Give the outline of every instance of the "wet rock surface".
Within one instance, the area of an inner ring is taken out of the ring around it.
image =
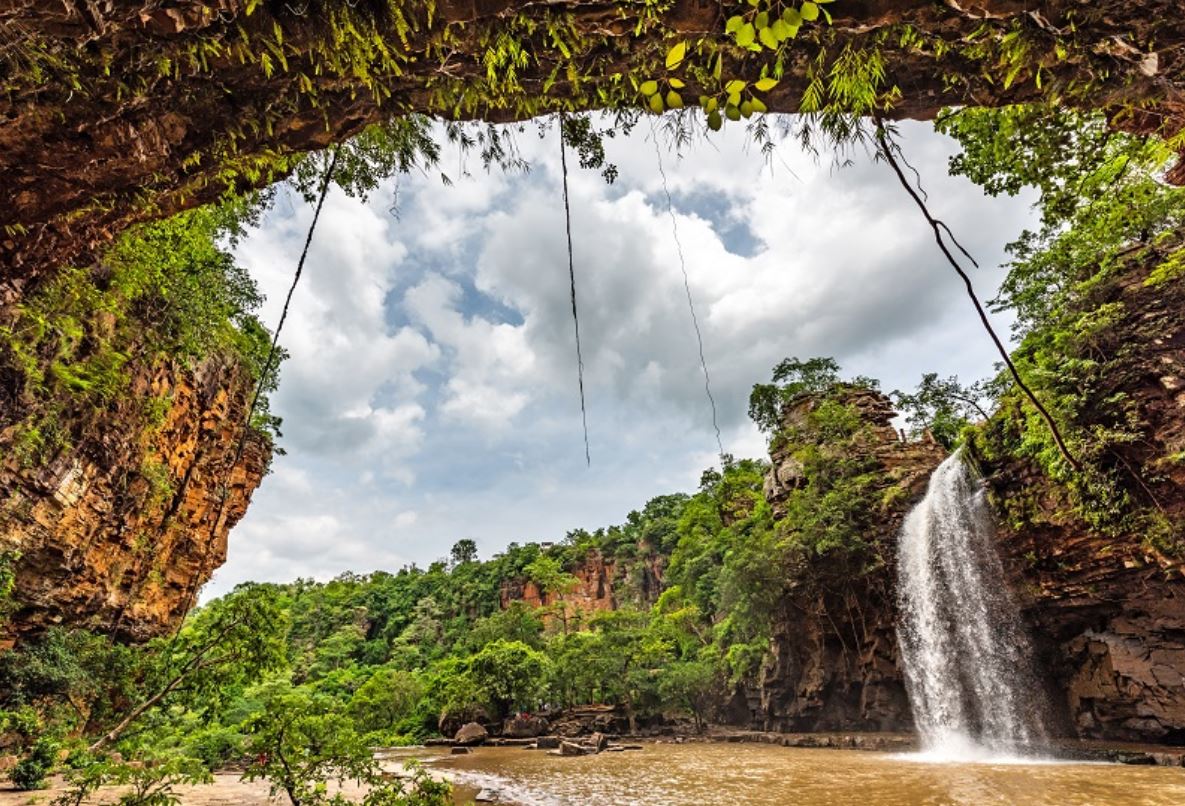
[[[485,727],[479,723],[475,722],[471,722],[462,726],[456,733],[454,737],[455,744],[461,746],[472,746],[479,745],[486,741],[489,737],[489,733]]]

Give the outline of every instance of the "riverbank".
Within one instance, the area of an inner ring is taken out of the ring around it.
[[[651,734],[605,734],[610,741],[620,743],[683,744],[706,743],[775,745],[788,748],[848,750],[889,753],[910,753],[920,748],[915,734],[884,732],[831,732],[789,733],[737,730],[716,726],[703,732],[655,736]],[[1060,760],[1093,762],[1145,766],[1185,767],[1185,746],[1177,746],[1064,739],[1057,739],[1051,743],[1049,756]],[[492,737],[482,745],[490,748],[505,747],[534,748],[538,739]],[[430,742],[428,746],[447,749],[457,745],[452,739],[437,739]],[[554,745],[547,743],[542,749],[551,749]],[[549,736],[544,739],[572,738]]]

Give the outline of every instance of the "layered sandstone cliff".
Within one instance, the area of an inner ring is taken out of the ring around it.
[[[520,601],[533,607],[563,606],[568,613],[584,616],[600,612],[615,610],[624,605],[647,607],[654,603],[663,590],[663,572],[666,559],[659,555],[651,555],[627,565],[593,550],[571,572],[577,581],[572,589],[560,595],[541,590],[535,582],[526,578],[507,579],[502,582],[500,593],[501,607],[506,608],[511,602]]]
[[[1022,462],[989,464],[992,489],[1001,511],[1000,548],[1005,555],[1040,654],[1039,665],[1047,672],[1052,708],[1064,731],[1081,737],[1185,743],[1185,379],[1185,281],[1180,277],[1163,284],[1150,285],[1148,268],[1164,256],[1155,254],[1126,269],[1117,281],[1096,292],[1094,304],[1122,305],[1122,317],[1090,346],[1114,366],[1091,393],[1088,411],[1099,412],[1105,400],[1123,400],[1125,421],[1134,423],[1138,437],[1115,446],[1106,458],[1119,471],[1135,503],[1152,514],[1145,529],[1094,529],[1075,517],[1063,494],[1046,482],[1032,465]],[[1020,516],[1007,503],[1026,502]]]
[[[869,390],[853,390],[843,401],[856,409],[867,426],[867,441],[862,449],[873,457],[881,479],[879,490],[883,501],[891,502],[878,513],[876,532],[865,537],[876,547],[877,563],[864,575],[832,574],[827,556],[806,559],[796,571],[790,594],[782,603],[768,655],[755,684],[740,687],[725,711],[730,720],[755,729],[783,731],[859,730],[903,730],[912,724],[897,649],[894,557],[897,534],[908,508],[923,495],[930,473],[946,456],[945,450],[931,440],[905,441],[891,423],[896,415],[886,396]],[[789,491],[801,482],[801,468],[787,450],[775,446],[764,492],[779,516]],[[808,399],[786,411],[783,419],[789,428],[802,419],[815,402]]]
[[[1091,427],[1115,427],[1104,401],[1121,400],[1124,423],[1135,423],[1139,437],[1109,449],[1108,461],[1129,488],[1133,506],[1152,512],[1156,530],[1118,531],[1087,524],[1075,511],[1066,492],[1027,459],[1012,455],[979,458],[997,509],[999,547],[1036,649],[1051,722],[1059,735],[1095,739],[1185,744],[1185,511],[1185,321],[1185,284],[1180,278],[1154,286],[1147,283],[1149,264],[1129,266],[1116,280],[1097,289],[1090,305],[1121,304],[1123,314],[1089,348],[1110,361],[1083,408]],[[892,563],[901,511],[888,518],[876,539],[887,561],[883,567],[843,585],[817,586],[810,581],[826,575],[826,568],[806,569],[801,594],[786,602],[759,685],[739,692],[726,713],[739,724],[766,730],[904,730],[911,726],[896,638],[895,570]],[[896,444],[888,423],[891,413],[870,396],[863,410],[880,419],[885,468],[904,475],[909,500],[916,499],[940,455],[921,444]],[[775,506],[800,473],[792,458],[775,452],[766,491]],[[993,421],[1005,428],[1020,427],[1005,411]]]
[[[89,628],[136,641],[159,635],[175,627],[193,602],[198,588],[225,559],[228,531],[243,515],[270,459],[270,445],[253,433],[232,468],[252,381],[238,363],[209,360],[191,370],[172,364],[133,368],[128,393],[103,411],[71,412],[67,426],[77,435],[71,446],[44,463],[26,463],[13,448],[18,426],[0,427],[0,552],[15,553],[16,585],[3,641],[56,624]],[[148,400],[168,401],[147,423],[144,403]]]

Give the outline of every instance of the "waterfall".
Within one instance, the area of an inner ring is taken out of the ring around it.
[[[1034,752],[1047,738],[1041,720],[1040,698],[1030,671],[1030,646],[1015,603],[1011,599],[994,545],[994,532],[983,485],[963,460],[959,451],[948,458],[933,472],[924,499],[909,513],[903,525],[898,548],[898,595],[900,610],[898,633],[911,706],[924,751],[935,758],[954,760],[995,759]]]

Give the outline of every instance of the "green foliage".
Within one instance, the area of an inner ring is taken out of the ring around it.
[[[314,806],[318,804],[345,804],[353,802],[339,793],[330,794],[327,782],[354,781],[368,786],[369,790],[361,802],[370,806],[405,804],[419,806],[446,806],[451,803],[450,787],[417,772],[409,780],[389,779],[383,775],[364,740],[356,731],[350,719],[336,709],[333,701],[327,697],[281,684],[271,687],[264,693],[261,710],[246,722],[245,728],[249,736],[248,748],[255,759],[243,776],[248,780],[265,779],[270,783],[273,796],[283,792],[294,806]]]
[[[270,338],[252,313],[262,300],[246,271],[235,263],[226,248],[260,212],[258,200],[252,197],[183,213],[172,218],[127,230],[91,268],[66,268],[21,301],[9,323],[0,328],[0,364],[20,378],[21,416],[12,450],[29,466],[41,463],[75,440],[66,423],[77,429],[91,417],[128,398],[129,367],[174,362],[192,366],[213,356],[236,357],[258,380]],[[160,425],[167,411],[167,403],[155,399],[143,409],[142,426],[147,434]],[[154,495],[167,494],[167,483],[152,465],[146,465],[144,474]],[[275,389],[275,372],[263,383],[266,390]],[[265,404],[257,425],[269,422]]]
[[[989,418],[986,409],[995,393],[988,383],[978,382],[964,387],[954,375],[941,380],[936,373],[926,373],[913,394],[895,390],[892,394],[896,409],[906,417],[911,438],[917,439],[928,433],[949,451],[957,445],[965,428],[972,423]]]
[[[36,706],[64,730],[77,730],[112,719],[119,708],[135,695],[134,677],[137,665],[142,662],[130,648],[117,644],[107,637],[54,627],[35,640],[23,643],[18,649],[0,654],[0,708],[13,709]]]
[[[720,681],[715,664],[704,660],[689,660],[672,663],[663,670],[659,678],[658,689],[664,701],[683,706],[692,714],[698,729],[703,730],[709,706],[718,689]]]
[[[969,177],[991,194],[1017,195],[1025,186],[1038,189],[1042,226],[1038,232],[1026,231],[1008,249],[1014,258],[994,306],[1014,311],[1021,335],[1037,329],[1057,330],[1056,319],[1122,266],[1122,258],[1136,248],[1151,249],[1154,236],[1185,224],[1185,190],[1160,182],[1160,175],[1175,155],[1172,145],[1156,137],[1138,137],[1114,131],[1102,114],[1086,115],[1043,106],[1019,106],[995,110],[962,109],[942,116],[936,127],[957,139],[963,151],[951,160],[951,173]]]
[[[521,601],[512,601],[503,609],[491,615],[477,619],[473,624],[466,639],[468,647],[476,651],[488,644],[501,639],[524,644],[534,649],[539,649],[542,645],[545,625],[540,613],[534,608]]]
[[[499,639],[489,644],[469,659],[469,671],[477,688],[487,700],[493,704],[499,717],[515,710],[533,711],[543,700],[551,670],[551,662],[544,654],[522,643]]]
[[[830,394],[840,383],[840,367],[834,359],[827,357],[816,357],[803,361],[795,357],[782,360],[773,370],[772,384],[754,384],[749,401],[749,416],[764,433],[772,434],[780,428],[782,413],[786,406],[804,396]],[[875,380],[863,377],[858,377],[850,381],[852,385],[875,389],[879,386]]]
[[[478,558],[476,542],[471,539],[463,539],[454,544],[450,552],[450,556],[453,566],[476,562]]]
[[[284,639],[287,625],[284,613],[276,601],[273,586],[249,584],[239,585],[232,594],[205,605],[190,616],[176,636],[159,639],[150,646],[154,664],[148,677],[149,683],[167,688],[173,686],[167,693],[173,702],[214,712],[247,686],[281,666],[285,656]]]
[[[35,741],[24,757],[20,759],[10,773],[10,778],[14,786],[20,790],[31,790],[46,788],[46,778],[55,764],[59,746],[57,742],[47,737],[43,737]]]
[[[294,806],[329,802],[326,782],[333,780],[365,781],[374,775],[374,763],[370,752],[345,715],[336,712],[331,699],[278,683],[264,692],[261,710],[247,721],[244,727],[248,737],[248,750],[254,759],[244,775],[246,780],[265,779],[270,782],[273,796],[284,791]]]
[[[199,760],[182,757],[171,757],[145,763],[112,765],[103,784],[125,787],[129,790],[120,795],[118,806],[176,806],[183,802],[175,790],[176,786],[209,783],[213,780],[211,774]]]
[[[4,625],[8,610],[11,604],[11,595],[15,585],[16,577],[15,566],[21,557],[20,553],[14,550],[2,550],[0,554],[0,628]]]
[[[244,737],[234,728],[218,724],[213,724],[196,730],[187,737],[183,748],[185,756],[197,759],[209,772],[217,771],[229,763],[244,757]]]
[[[397,728],[413,715],[416,707],[423,695],[423,688],[416,676],[405,670],[380,666],[354,693],[348,705],[348,710],[357,729],[364,734],[392,735],[397,733]]]
[[[1141,357],[1132,352],[1137,346],[1113,335],[1126,314],[1124,296],[1115,293],[1127,274],[1149,264],[1148,286],[1172,281],[1180,253],[1180,229],[1185,223],[1185,190],[1162,183],[1160,175],[1174,156],[1173,145],[1154,137],[1137,137],[1115,132],[1104,117],[1035,106],[988,111],[966,110],[945,115],[939,127],[959,140],[964,152],[953,159],[951,169],[983,185],[988,192],[1016,194],[1028,186],[1038,190],[1043,227],[1025,233],[1008,248],[1013,258],[995,306],[1015,311],[1020,345],[1012,357],[1024,377],[1056,419],[1083,468],[1071,468],[1030,405],[1002,379],[999,410],[990,422],[971,432],[973,448],[986,459],[1029,458],[1065,491],[1065,507],[1056,517],[1071,516],[1104,533],[1165,534],[1164,516],[1149,509],[1148,484],[1156,484],[1155,474],[1135,469],[1136,455],[1147,438],[1137,402],[1121,391]],[[1020,525],[1034,513],[1015,510],[1013,517]]]

